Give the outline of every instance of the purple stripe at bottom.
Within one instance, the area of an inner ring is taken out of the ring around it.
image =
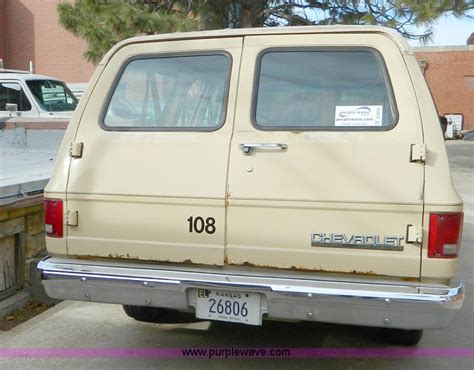
[[[474,358],[474,348],[291,348],[286,353],[280,348],[0,348],[0,358],[216,358],[294,358]],[[261,354],[264,349],[265,355]]]

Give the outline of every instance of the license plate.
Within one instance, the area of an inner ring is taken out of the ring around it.
[[[261,325],[260,302],[261,296],[257,293],[240,292],[209,289],[197,289],[196,294],[197,294],[196,317],[201,319],[225,321],[254,325]]]

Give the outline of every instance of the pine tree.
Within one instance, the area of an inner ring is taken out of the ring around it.
[[[105,53],[119,41],[133,36],[151,34],[193,30],[196,26],[196,21],[188,16],[187,12],[174,2],[162,1],[128,0],[80,0],[75,3],[62,3],[58,5],[58,9],[60,24],[75,35],[86,40],[88,47],[84,57],[90,62],[97,64]]]
[[[98,62],[108,49],[121,40],[135,35],[206,29],[216,29],[232,27],[250,27],[275,26],[360,24],[367,25],[381,25],[395,29],[408,38],[427,41],[432,34],[432,25],[441,15],[452,14],[458,17],[473,17],[474,1],[446,0],[320,0],[160,0],[77,0],[74,4],[62,3],[58,6],[61,24],[68,30],[87,41],[88,49],[85,55],[86,59],[94,63]],[[416,26],[426,26],[426,31],[419,33]]]

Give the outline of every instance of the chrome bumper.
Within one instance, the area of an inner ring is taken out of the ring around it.
[[[262,294],[260,313],[269,319],[292,320],[310,320],[333,323],[409,329],[438,329],[446,326],[462,306],[464,298],[464,288],[462,283],[447,285],[372,280],[332,279],[314,274],[299,275],[267,274],[236,270],[218,270],[195,268],[178,269],[170,266],[66,259],[48,257],[42,260],[38,265],[47,294],[54,298],[131,305],[151,306],[182,310],[188,310],[196,306],[196,289],[201,288],[257,292]]]

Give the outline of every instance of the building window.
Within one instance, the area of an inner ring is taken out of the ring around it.
[[[468,91],[474,91],[474,76],[465,76],[465,78],[467,86]]]

